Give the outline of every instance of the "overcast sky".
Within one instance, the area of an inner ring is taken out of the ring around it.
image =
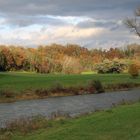
[[[42,44],[61,43],[76,43],[89,48],[102,47],[107,47],[105,48],[122,46],[130,43],[140,43],[140,39],[136,35],[132,33],[124,26],[123,21],[126,17],[132,17],[134,11],[140,4],[140,0],[0,0],[0,44],[12,44],[30,46],[34,46]]]

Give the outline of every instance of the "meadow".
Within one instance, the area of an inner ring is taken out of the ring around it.
[[[31,130],[26,132],[26,129],[22,128],[24,126],[20,126],[20,124],[17,128],[10,130],[4,131],[0,131],[1,137],[2,138],[13,140],[35,140],[33,139],[42,140],[93,140],[91,139],[98,140],[139,140],[140,138],[140,125],[139,121],[140,111],[140,103],[135,103],[137,104],[130,105],[126,105],[120,106],[116,108],[100,112],[96,112],[96,113],[72,119],[70,118],[64,118],[47,121],[40,121],[38,125],[40,128],[36,130]],[[31,124],[35,127],[36,125]],[[42,129],[41,127],[42,124]]]

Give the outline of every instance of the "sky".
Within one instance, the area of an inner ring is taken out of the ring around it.
[[[96,48],[101,47],[103,48],[118,47],[133,43],[140,43],[140,39],[125,26],[123,22],[127,17],[132,17],[135,10],[140,4],[140,0],[0,0],[0,44],[8,44],[29,46],[36,47],[34,46],[56,43],[63,44],[72,43],[81,45],[88,48]]]

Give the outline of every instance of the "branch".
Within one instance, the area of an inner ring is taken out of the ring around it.
[[[126,19],[124,23],[128,26],[127,27],[131,29],[140,37],[140,24],[137,19],[136,17],[132,19],[128,18]]]
[[[138,7],[135,12],[136,17],[137,16],[140,16],[140,7]]]

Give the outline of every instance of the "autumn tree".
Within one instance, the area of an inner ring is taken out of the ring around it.
[[[82,69],[82,68],[81,64],[80,64],[78,59],[68,56],[67,55],[64,59],[63,64],[63,72],[66,74],[77,74],[81,73]]]
[[[14,60],[13,55],[10,50],[10,48],[8,48],[4,47],[1,51],[5,57],[6,58],[5,62],[6,64],[5,68],[7,69],[5,70],[10,70],[14,69],[15,65],[15,61]]]
[[[0,71],[6,71],[7,61],[6,62],[6,57],[2,51],[0,53]]]

